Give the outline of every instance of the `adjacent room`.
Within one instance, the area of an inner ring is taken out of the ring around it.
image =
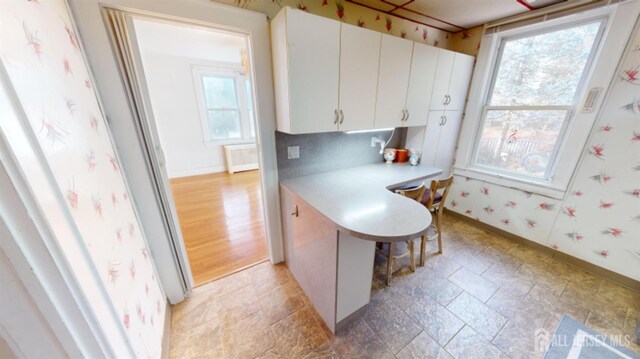
[[[134,18],[133,23],[146,87],[140,90],[148,94],[153,118],[170,186],[167,192],[172,195],[195,286],[206,283],[267,259],[267,249],[255,132],[256,124],[253,100],[253,90],[246,35],[213,28],[195,27],[184,23],[145,18]]]
[[[0,358],[455,358],[640,359],[640,0],[163,0],[4,0],[0,2],[0,304]]]

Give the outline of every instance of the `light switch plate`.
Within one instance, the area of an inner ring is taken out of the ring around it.
[[[299,146],[288,146],[287,149],[288,159],[297,159],[300,157]]]

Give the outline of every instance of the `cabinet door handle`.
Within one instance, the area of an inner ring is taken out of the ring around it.
[[[406,116],[405,109],[402,109],[402,116],[400,121],[403,122],[404,122]]]
[[[295,205],[295,211],[291,213],[292,216],[299,217],[299,210],[297,205]]]
[[[446,115],[444,116],[443,117],[443,123],[442,124],[443,126],[446,125],[447,119]]]
[[[451,102],[451,96],[449,95],[447,95],[447,101],[446,105],[449,105]]]
[[[406,109],[405,108],[406,117],[404,121],[406,122],[406,120],[407,122],[410,116],[409,111]]]
[[[338,122],[338,110],[336,110],[338,109],[334,110],[334,124],[337,124]]]
[[[341,110],[339,111],[340,117],[339,125],[340,124],[342,124],[344,120],[344,115],[343,110]]]

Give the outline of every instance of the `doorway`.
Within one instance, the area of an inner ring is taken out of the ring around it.
[[[142,90],[148,100],[147,109],[149,121],[153,122],[159,144],[163,165],[169,184],[164,188],[171,200],[182,237],[195,287],[268,259],[264,210],[256,135],[257,117],[249,51],[248,35],[231,31],[147,17],[131,17],[139,59]]]

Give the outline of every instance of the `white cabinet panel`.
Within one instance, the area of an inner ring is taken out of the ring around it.
[[[435,166],[437,157],[438,141],[440,135],[441,125],[443,121],[443,115],[444,111],[431,111],[428,116],[428,120],[425,132],[422,150],[422,156],[421,163],[431,166]]]
[[[448,93],[450,97],[449,103],[446,107],[447,110],[453,110],[462,111],[464,108],[475,59],[474,57],[462,54],[456,53],[451,74]]]
[[[380,54],[380,65],[378,78],[375,120],[375,128],[386,128],[403,126],[404,109],[405,109],[407,89],[409,80],[413,44],[411,41],[388,35],[382,35],[381,49]]]
[[[435,163],[435,167],[443,169],[443,175],[448,175],[450,172],[454,157],[461,121],[462,111],[444,111],[443,116],[443,123],[440,127],[440,131],[438,143],[438,148]]]
[[[425,126],[427,122],[434,80],[435,76],[439,50],[437,48],[418,43],[414,43],[410,74],[406,102],[406,108],[408,116],[403,126]]]
[[[436,73],[435,79],[433,85],[433,89],[430,107],[431,110],[444,110],[446,107],[447,97],[449,90],[449,85],[454,64],[456,54],[451,51],[440,49],[439,50]]]
[[[291,133],[307,133],[337,131],[334,112],[338,109],[339,63],[340,55],[340,22],[309,14],[303,11],[287,9],[287,42],[289,77],[289,87],[291,126]]]
[[[338,128],[342,131],[373,129],[376,104],[376,95],[380,50],[381,34],[358,27],[346,24],[342,24],[341,34],[340,59],[339,108],[341,112],[341,118]]]

